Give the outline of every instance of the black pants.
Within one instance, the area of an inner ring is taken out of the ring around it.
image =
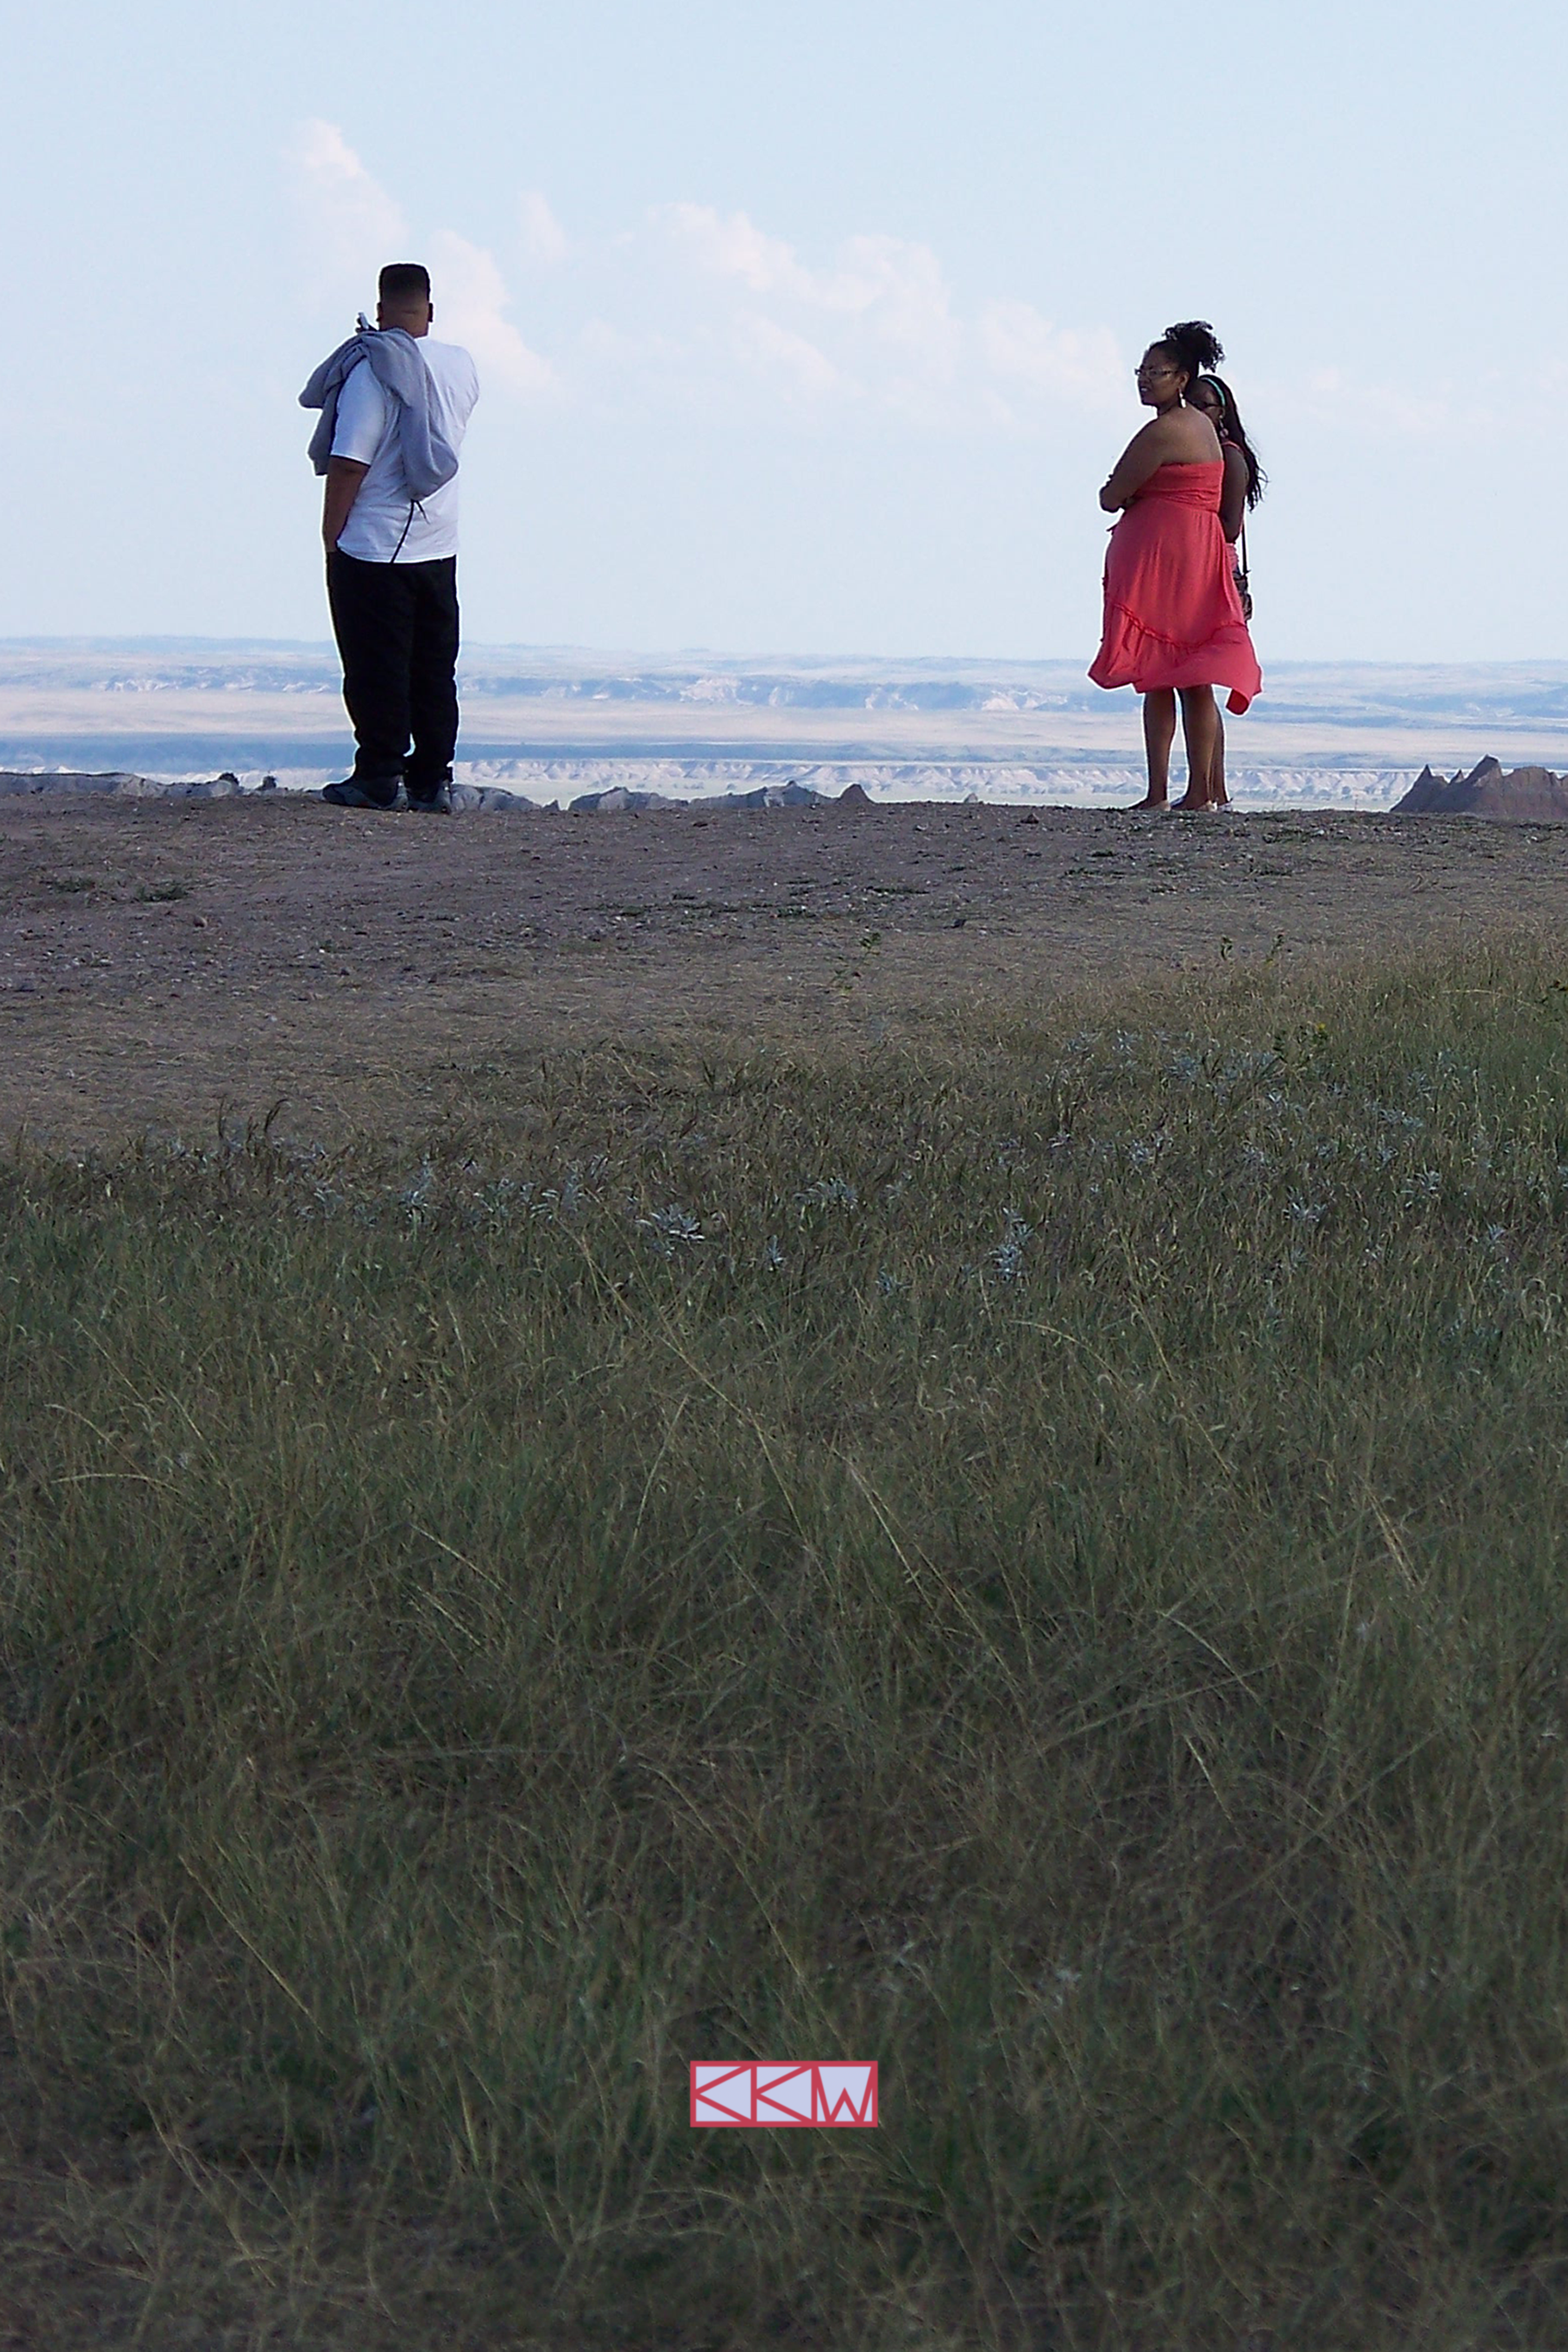
[[[373,796],[391,799],[401,778],[412,795],[428,797],[449,777],[459,721],[454,669],[460,638],[455,558],[405,563],[367,562],[333,549],[327,558],[329,605],[344,673],[343,697],[356,738],[355,779]]]

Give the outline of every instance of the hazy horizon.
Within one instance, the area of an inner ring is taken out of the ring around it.
[[[1129,795],[1142,764],[1137,699],[1093,688],[1079,660],[733,655],[699,647],[662,654],[469,643],[463,663],[458,776],[551,801],[615,785],[691,798],[802,780],[827,793],[858,782],[873,797],[1096,801]],[[340,772],[351,751],[336,654],[328,641],[189,636],[0,640],[0,769],[124,771],[166,778],[229,771],[251,782],[268,772],[300,788]],[[1372,807],[1389,806],[1427,763],[1449,774],[1491,754],[1509,763],[1568,768],[1568,663],[1440,664],[1276,664],[1270,693],[1228,728],[1232,782],[1241,802]]]
[[[872,648],[816,649],[781,644],[685,645],[578,640],[486,639],[466,631],[458,662],[484,655],[628,661],[655,667],[702,659],[728,667],[778,663],[811,667],[893,670],[904,665],[995,670],[1033,669],[1070,670],[1101,705],[1110,699],[1087,680],[1092,646],[1067,651],[963,653],[931,647],[879,652]],[[329,628],[324,625],[315,635],[287,635],[257,632],[144,631],[15,632],[0,636],[0,660],[21,652],[149,653],[208,650],[236,655],[257,649],[300,652],[339,660]],[[1276,656],[1270,668],[1277,673],[1360,671],[1399,676],[1507,675],[1552,672],[1568,681],[1568,653],[1551,653],[1495,658],[1458,655],[1440,660],[1378,658],[1370,655]]]

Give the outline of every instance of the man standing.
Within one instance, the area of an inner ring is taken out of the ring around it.
[[[323,789],[327,802],[352,808],[395,808],[449,812],[451,769],[458,722],[455,669],[459,641],[456,577],[458,452],[479,387],[468,352],[430,338],[434,312],[428,272],[419,264],[404,263],[381,270],[375,330],[360,320],[360,331],[319,368],[301,395],[301,404],[323,411],[310,452],[325,482],[323,524],[330,608],[344,675],[343,694],[357,745],[353,776]]]

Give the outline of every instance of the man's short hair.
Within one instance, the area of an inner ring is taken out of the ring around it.
[[[422,264],[406,262],[385,266],[379,273],[378,293],[381,303],[389,307],[398,308],[431,301],[431,285],[428,271]]]

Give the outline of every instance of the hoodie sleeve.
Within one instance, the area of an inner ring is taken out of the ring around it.
[[[390,402],[368,361],[362,360],[351,372],[339,395],[331,455],[369,466],[376,457],[394,419]]]

